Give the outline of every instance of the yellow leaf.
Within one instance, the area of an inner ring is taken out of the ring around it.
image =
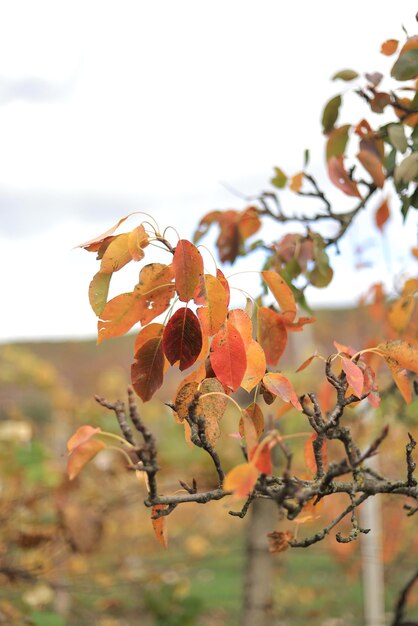
[[[233,468],[225,477],[224,486],[225,491],[229,491],[234,492],[234,495],[238,498],[247,497],[253,489],[258,479],[259,472],[253,463],[244,463]]]
[[[299,192],[302,186],[303,182],[304,174],[303,172],[299,172],[291,178],[290,185],[290,189],[295,192]]]

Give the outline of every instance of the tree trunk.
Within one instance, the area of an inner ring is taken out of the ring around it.
[[[252,504],[250,511],[250,520],[247,528],[246,551],[246,562],[244,576],[244,590],[242,626],[270,626],[272,622],[273,594],[273,560],[268,548],[267,534],[274,530],[277,512],[276,505],[269,500],[257,499]]]

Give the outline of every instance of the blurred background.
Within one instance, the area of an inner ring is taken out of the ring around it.
[[[183,238],[190,238],[201,216],[212,209],[244,208],[242,197],[267,190],[275,165],[291,175],[301,170],[305,148],[311,152],[311,171],[325,183],[320,119],[324,103],[343,88],[328,80],[339,69],[352,68],[360,73],[388,69],[392,61],[378,54],[382,40],[402,37],[402,23],[411,34],[415,31],[415,2],[353,1],[337,14],[331,3],[292,2],[197,2],[16,1],[0,6],[0,256],[3,297],[0,318],[0,624],[60,626],[202,625],[240,623],[246,522],[228,515],[229,504],[181,507],[169,517],[169,549],[165,552],[154,540],[148,511],[141,505],[146,492],[115,455],[105,452],[71,485],[65,478],[65,442],[78,426],[87,423],[117,432],[113,417],[93,402],[94,394],[121,399],[128,384],[133,340],[131,336],[95,346],[96,320],[88,304],[87,289],[96,268],[94,256],[73,247],[108,229],[131,211],[146,211],[161,227],[174,226]],[[332,351],[332,338],[360,347],[377,330],[365,304],[362,317],[354,316],[361,295],[378,280],[393,291],[393,275],[408,271],[410,247],[416,244],[416,220],[411,213],[405,230],[394,212],[387,228],[395,248],[374,228],[371,215],[362,214],[341,244],[341,256],[333,255],[334,279],[325,290],[309,288],[306,296],[318,319],[309,335],[289,344],[282,366],[295,368],[315,347],[324,354]],[[359,542],[343,545],[330,540],[306,551],[279,554],[275,560],[276,624],[357,625],[362,609]],[[164,492],[177,490],[179,481],[195,476],[202,487],[208,479],[206,460],[188,445],[164,402],[172,400],[178,381],[174,372],[167,386],[142,411],[159,438]],[[413,566],[417,537],[397,506],[387,505],[382,513],[385,526],[399,529],[385,537],[382,547],[387,589],[386,606],[390,608],[402,573]],[[393,436],[404,437],[405,428],[416,429],[416,402],[408,407],[390,401],[381,407],[378,419],[403,418],[393,426]],[[233,412],[226,415],[220,449],[227,466],[238,462],[240,455],[227,436],[237,429]],[[314,384],[321,371],[314,366],[296,380],[301,389]],[[303,419],[292,412],[285,417],[284,431],[303,430]],[[300,209],[298,197],[283,191],[282,204],[289,212]],[[362,107],[353,94],[343,115],[351,120]],[[115,280],[116,293],[132,286],[132,274]],[[262,259],[252,256],[232,271],[246,270]],[[296,462],[303,463],[303,443],[295,447]],[[247,289],[259,283],[248,275],[244,279]],[[341,582],[337,594],[330,592],[337,576]],[[389,458],[394,472],[403,459]]]

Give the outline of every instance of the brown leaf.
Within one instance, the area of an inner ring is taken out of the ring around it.
[[[395,39],[389,39],[382,43],[380,51],[383,55],[389,56],[393,55],[396,51],[398,47],[399,41]]]
[[[154,394],[161,386],[163,382],[164,368],[164,356],[161,337],[156,337],[149,340],[139,348],[135,356],[135,360],[131,367],[131,378],[133,387],[138,396],[145,402],[151,399]]]
[[[164,353],[171,365],[179,361],[179,369],[182,371],[194,364],[201,351],[202,345],[202,333],[199,321],[196,315],[188,308],[182,307],[171,317],[163,333],[162,341]]]
[[[273,554],[279,553],[284,551],[289,548],[289,542],[295,537],[291,531],[275,531],[267,535],[269,544],[269,552]]]
[[[382,165],[381,161],[377,158],[375,154],[367,150],[362,150],[357,154],[357,158],[370,175],[372,177],[373,181],[378,188],[383,188],[385,181],[385,174]]]
[[[89,251],[97,251],[98,247],[94,244],[100,244],[106,239],[110,237],[116,230],[119,226],[131,216],[135,214],[135,212],[120,219],[114,226],[104,233],[82,244],[79,244],[77,247],[83,248]]]
[[[239,423],[239,432],[241,436],[246,438],[246,426],[248,429],[248,421],[244,421],[244,416],[248,418],[251,422],[254,428],[255,432],[255,438],[256,442],[264,431],[264,416],[262,411],[259,405],[255,403],[251,403],[247,408],[242,410],[242,416]]]
[[[178,418],[181,422],[188,416],[189,412],[189,408],[195,397],[198,387],[198,382],[194,381],[190,381],[185,384],[181,387],[177,393],[174,404],[174,410],[176,411]]]

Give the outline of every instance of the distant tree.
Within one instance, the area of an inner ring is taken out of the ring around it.
[[[362,528],[357,517],[357,507],[377,493],[397,497],[410,518],[417,512],[418,489],[414,457],[417,428],[392,444],[403,451],[403,471],[396,476],[378,474],[367,463],[388,436],[389,426],[384,424],[376,436],[358,414],[362,429],[347,418],[347,408],[369,405],[368,413],[377,409],[382,395],[399,394],[410,404],[417,389],[418,357],[416,302],[418,279],[411,263],[418,261],[418,246],[410,250],[411,269],[396,278],[395,290],[387,295],[379,282],[370,288],[369,310],[375,325],[375,342],[354,348],[334,341],[335,351],[326,357],[315,353],[295,369],[299,373],[315,359],[323,362],[323,373],[315,388],[306,390],[279,370],[289,333],[300,332],[315,322],[304,294],[308,285],[324,289],[334,278],[330,257],[362,211],[373,212],[376,229],[391,239],[390,217],[400,210],[404,220],[418,207],[418,36],[407,37],[403,44],[393,38],[382,43],[381,54],[396,57],[388,77],[376,71],[362,77],[349,68],[338,72],[331,78],[345,88],[325,105],[322,116],[329,187],[353,203],[343,211],[309,169],[310,153],[305,151],[303,168],[289,177],[282,168],[275,166],[271,189],[249,199],[243,209],[210,212],[201,218],[192,242],[175,236],[174,228],[162,230],[150,216],[131,231],[115,234],[128,215],[105,233],[81,245],[87,251],[96,253],[101,267],[90,284],[89,299],[98,320],[98,342],[122,335],[138,324],[127,404],[96,398],[101,405],[115,412],[121,431],[119,445],[129,467],[145,477],[148,491],[146,501],[158,541],[167,546],[166,521],[173,509],[186,503],[205,503],[226,498],[244,500],[240,508],[229,513],[242,518],[259,499],[273,501],[280,517],[305,522],[320,516],[320,502],[345,493],[347,504],[317,531],[298,538],[289,530],[274,531],[275,519],[271,520],[270,546],[272,553],[298,547],[307,547],[324,539],[346,518],[352,521],[348,535],[337,532],[334,539],[341,543],[353,542],[370,529]],[[158,483],[158,444],[136,403],[135,394],[146,404],[163,384],[166,371],[171,365],[186,373],[172,401],[166,400],[187,441],[211,457],[216,483],[212,488],[201,490],[194,479],[179,481],[183,490],[162,495]],[[230,306],[230,293],[234,288],[233,275],[226,277],[200,242],[211,228],[218,228],[216,246],[221,263],[232,265],[241,257],[263,250],[263,267],[259,269],[260,289],[255,295],[241,291],[242,306]],[[85,424],[68,441],[68,474],[71,479],[109,442],[114,444],[115,435]],[[242,448],[242,462],[227,471],[217,449],[224,412],[230,402],[238,412],[237,433],[229,445]],[[111,276],[132,261],[141,263],[139,279],[133,290],[107,300]],[[353,92],[363,101],[366,117],[341,125],[337,124],[343,103]],[[278,421],[288,410],[303,413],[309,431],[284,435]],[[404,619],[406,597],[417,576],[416,572],[399,599],[392,626],[416,623]],[[282,207],[281,192],[286,188],[300,199],[301,209],[291,214]],[[153,262],[153,247],[165,249],[168,263]],[[292,456],[301,438],[304,443],[304,464]],[[332,392],[325,403],[317,395],[325,381]],[[392,376],[390,383],[380,365],[384,364]],[[320,234],[323,222],[331,234]],[[264,224],[263,237],[256,237]]]

